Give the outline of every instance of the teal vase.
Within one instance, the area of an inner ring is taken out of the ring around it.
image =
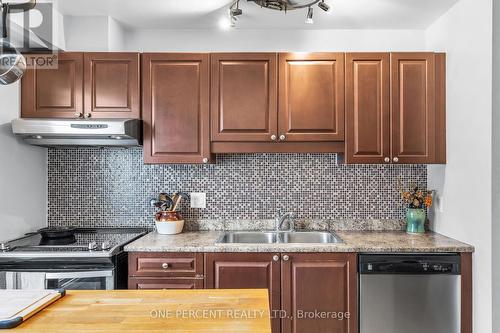
[[[420,234],[425,233],[425,231],[426,211],[424,209],[416,208],[408,208],[407,211],[406,215],[407,225],[407,230],[406,228],[407,233],[416,234]]]

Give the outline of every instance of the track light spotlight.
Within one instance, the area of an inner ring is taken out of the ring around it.
[[[323,0],[318,3],[318,7],[322,9],[324,11],[328,13],[332,12],[331,11],[331,7]]]
[[[308,9],[307,15],[307,19],[306,17],[305,23],[309,24],[313,24],[314,23],[313,18],[313,9],[314,8],[310,7]]]

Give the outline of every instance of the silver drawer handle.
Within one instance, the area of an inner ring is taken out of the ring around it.
[[[282,257],[284,261],[288,261],[290,259],[288,255],[283,255],[283,257]]]
[[[286,136],[284,135],[280,135],[279,139],[282,141],[284,141],[286,138]]]
[[[398,157],[394,157],[393,160],[393,161],[397,163],[398,161],[399,163],[399,161]]]
[[[207,159],[209,158],[203,158],[202,162],[205,164],[207,164],[209,160]]]
[[[163,269],[167,269],[171,266],[167,263],[163,263],[162,266]]]
[[[279,260],[279,256],[278,255],[274,255],[273,257],[273,261],[278,261]]]
[[[390,162],[390,158],[389,157],[385,157],[384,160],[385,163],[389,163]]]
[[[272,136],[271,134],[271,140],[274,141],[277,139],[277,136],[273,134]]]

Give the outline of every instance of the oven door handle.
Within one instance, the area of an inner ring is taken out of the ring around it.
[[[87,278],[93,278],[108,277],[112,277],[113,275],[113,270],[108,270],[104,271],[94,271],[68,272],[46,273],[46,278],[47,280],[58,279],[64,279]]]

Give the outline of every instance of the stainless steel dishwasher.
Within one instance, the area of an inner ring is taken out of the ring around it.
[[[406,254],[402,255],[382,254],[360,254],[359,261],[360,333],[460,333],[460,256],[456,254]]]

